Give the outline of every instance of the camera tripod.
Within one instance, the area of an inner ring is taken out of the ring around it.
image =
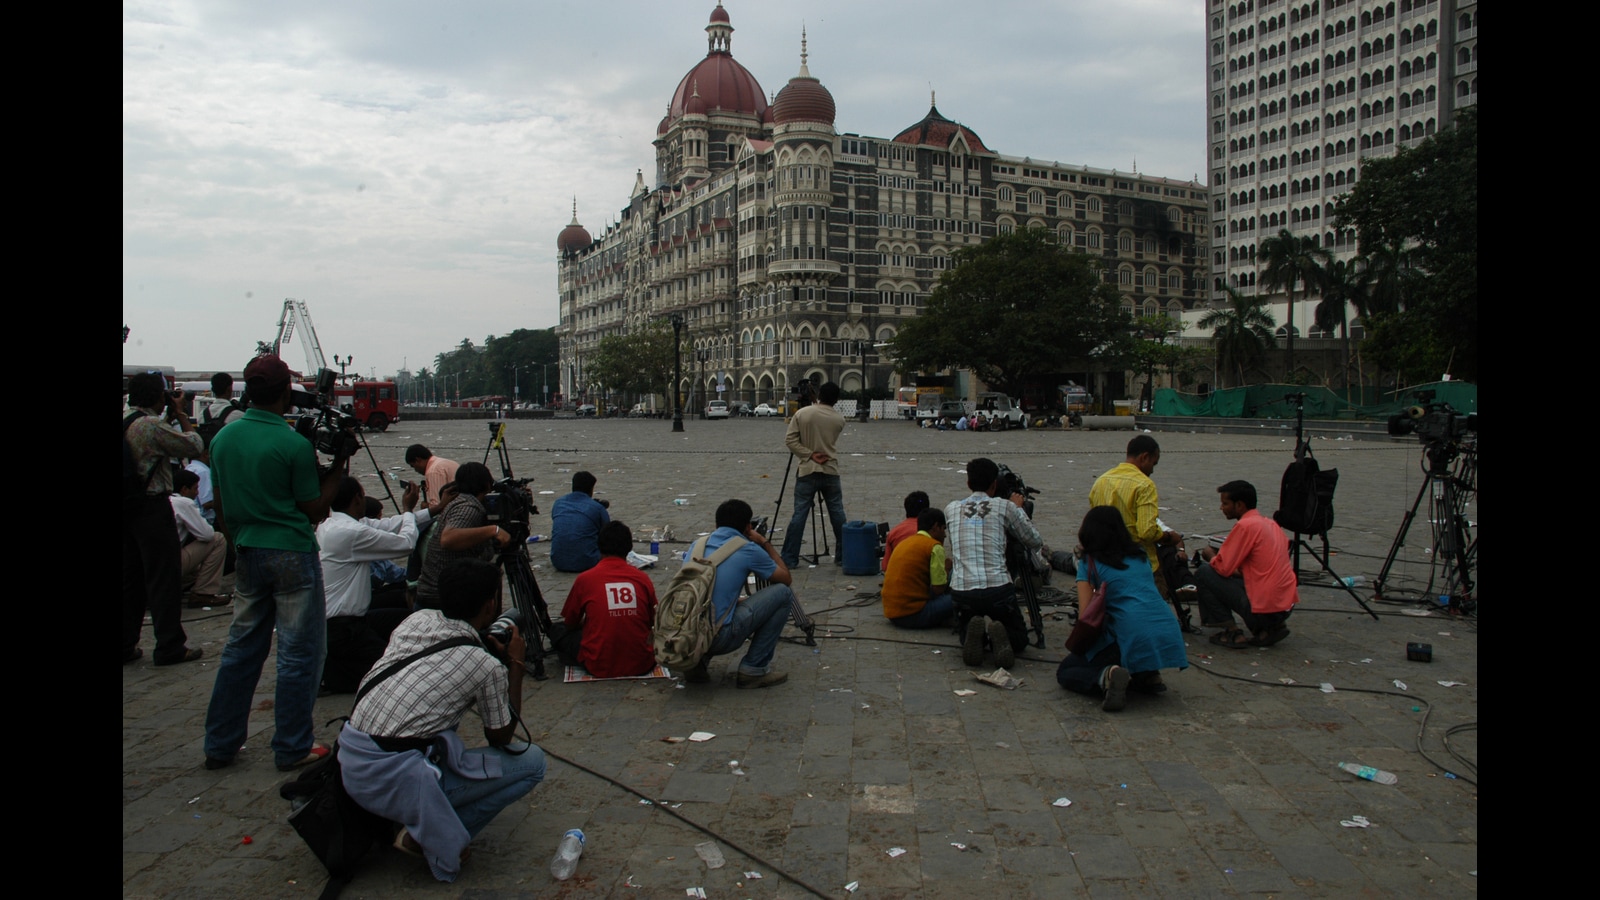
[[[1427,466],[1423,484],[1405,515],[1374,585],[1376,595],[1382,600],[1392,566],[1425,497],[1429,500],[1429,521],[1432,525],[1433,551],[1430,561],[1428,582],[1423,589],[1422,597],[1449,596],[1451,612],[1472,612],[1475,608],[1475,580],[1477,539],[1474,528],[1466,516],[1466,505],[1476,493],[1476,442],[1458,442],[1454,440],[1433,440],[1425,444],[1424,451]],[[1442,591],[1434,595],[1435,574],[1440,576]],[[1443,559],[1442,572],[1438,567]]]
[[[506,547],[497,551],[496,560],[502,569],[523,634],[526,652],[525,662],[536,681],[548,678],[543,658],[555,649],[554,626],[541,590],[533,574],[526,541],[530,535],[528,517],[539,512],[527,497],[525,486],[534,478],[514,479],[504,438],[505,422],[490,422],[491,437],[484,458],[486,463],[491,451],[497,450],[503,478],[494,487],[488,503],[490,521],[506,529],[511,539]]]
[[[822,509],[823,503],[812,502],[810,527],[812,544],[812,554],[798,553],[798,559],[807,561],[814,566],[823,565],[822,558],[832,559],[826,533],[823,529],[824,514]],[[772,518],[773,525],[781,521],[779,513],[786,490],[788,477],[795,459],[795,455],[790,452]],[[817,547],[820,533],[821,549]],[[828,523],[831,528],[831,518]]]
[[[1354,589],[1332,569],[1329,561],[1331,556],[1327,534],[1332,521],[1331,504],[1332,484],[1328,489],[1329,510],[1323,510],[1313,488],[1312,494],[1314,498],[1307,522],[1296,520],[1290,524],[1292,563],[1298,579],[1301,550],[1309,553],[1318,563],[1321,569],[1334,579],[1334,584],[1328,585],[1312,582],[1307,586],[1330,587],[1346,591],[1375,621],[1379,621],[1378,615]],[[1315,476],[1318,469],[1310,444],[1304,438],[1303,430],[1304,400],[1306,395],[1302,392],[1285,396],[1285,400],[1294,403],[1296,413],[1295,428],[1296,444],[1294,452],[1295,461],[1290,465],[1290,471],[1303,467]],[[1305,534],[1313,534],[1321,539],[1321,554],[1305,538]],[[1320,522],[1320,531],[1301,533],[1300,526],[1318,527]],[[1280,509],[1273,518],[1283,524],[1281,516],[1285,511]],[[1326,474],[1336,476],[1336,469]]]

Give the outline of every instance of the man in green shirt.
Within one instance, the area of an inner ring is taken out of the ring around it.
[[[327,473],[319,473],[317,456],[312,444],[286,424],[283,417],[292,404],[290,369],[275,355],[267,354],[254,359],[244,372],[251,408],[216,434],[211,447],[214,489],[237,549],[237,576],[233,618],[207,712],[204,751],[208,770],[228,766],[244,743],[254,691],[277,631],[276,726],[271,742],[277,767],[286,771],[328,755],[328,747],[315,744],[312,715],[325,656],[326,636],[324,584],[313,525],[326,517],[348,461],[337,456]]]

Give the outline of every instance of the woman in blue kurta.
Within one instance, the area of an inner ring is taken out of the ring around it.
[[[1165,668],[1187,669],[1186,651],[1177,619],[1158,593],[1145,551],[1132,541],[1121,515],[1113,506],[1092,507],[1083,521],[1078,536],[1082,550],[1077,577],[1080,610],[1085,608],[1094,590],[1102,583],[1106,586],[1104,627],[1101,635],[1084,656],[1069,652],[1058,668],[1057,680],[1066,690],[1104,697],[1102,708],[1114,712],[1123,709],[1128,689],[1154,694],[1166,691],[1158,670]],[[1089,560],[1095,564],[1091,578]]]

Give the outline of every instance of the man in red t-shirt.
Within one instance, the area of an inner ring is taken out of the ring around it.
[[[563,607],[562,618],[568,629],[563,646],[577,646],[576,660],[594,677],[604,678],[637,676],[650,673],[656,665],[652,640],[652,625],[657,599],[651,579],[626,561],[633,542],[631,530],[622,522],[612,521],[601,529],[597,538],[602,560],[576,578]]]
[[[897,545],[904,540],[916,534],[919,529],[917,521],[921,512],[929,508],[930,501],[926,491],[914,491],[906,496],[903,503],[907,517],[900,523],[890,529],[885,538],[885,549],[880,566],[880,571],[887,573],[890,558]]]
[[[1232,481],[1218,488],[1223,516],[1236,522],[1219,550],[1201,547],[1200,555],[1209,564],[1195,571],[1202,626],[1222,628],[1211,638],[1212,643],[1236,649],[1251,646],[1271,646],[1290,634],[1284,623],[1298,600],[1297,577],[1289,557],[1287,539],[1278,524],[1257,512],[1257,492],[1249,482]],[[1234,626],[1235,613],[1243,621],[1246,631]]]

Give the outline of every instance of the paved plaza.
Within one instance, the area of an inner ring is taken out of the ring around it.
[[[456,884],[435,883],[422,862],[385,847],[370,854],[345,897],[680,897],[697,887],[709,898],[812,896],[778,868],[829,897],[1322,896],[1454,896],[1476,891],[1478,793],[1443,743],[1446,729],[1477,721],[1477,620],[1424,612],[1420,604],[1374,603],[1376,622],[1343,591],[1304,585],[1288,638],[1270,649],[1226,650],[1187,634],[1190,668],[1164,674],[1170,690],[1157,698],[1134,694],[1121,714],[1058,687],[1053,676],[1070,626],[1063,609],[1047,607],[1046,649],[1030,649],[1012,668],[1024,685],[1008,692],[976,681],[949,631],[904,632],[887,625],[875,596],[881,579],[800,564],[793,587],[818,624],[817,646],[783,642],[774,664],[790,681],[764,691],[734,688],[735,655],[714,659],[709,686],[658,680],[563,684],[553,655],[549,681],[527,680],[523,709],[536,744],[629,786],[716,833],[726,866],[709,870],[694,848],[710,838],[624,790],[551,757],[546,781],[487,827]],[[229,620],[227,609],[185,611],[190,644],[206,650],[201,662],[155,669],[146,658],[123,668],[123,896],[128,897],[316,897],[327,873],[290,827],[270,751],[275,676],[270,658],[258,688],[245,751],[225,770],[203,769],[203,721]],[[650,530],[670,525],[678,539],[649,574],[664,589],[688,540],[710,530],[716,504],[733,496],[770,515],[785,475],[782,420],[687,421],[681,435],[665,420],[510,421],[508,451],[517,477],[530,476],[543,513],[582,468],[647,553]],[[1039,490],[1035,521],[1051,548],[1071,549],[1094,477],[1119,462],[1131,431],[934,432],[898,421],[850,422],[839,444],[848,517],[898,523],[904,494],[922,488],[939,506],[966,495],[964,463],[980,455],[1008,465]],[[1311,442],[1322,467],[1339,469],[1332,567],[1342,576],[1363,576],[1365,597],[1423,480],[1418,440],[1347,440],[1334,427]],[[1237,477],[1254,482],[1269,515],[1293,447],[1293,433],[1267,426],[1259,436],[1159,432],[1162,519],[1197,547],[1204,536],[1227,531],[1214,488]],[[415,481],[401,454],[414,441],[456,461],[483,460],[489,431],[484,422],[405,422],[368,438],[378,467]],[[1427,511],[1421,513],[1389,583],[1421,589],[1429,573]],[[552,882],[547,863],[567,828],[584,830],[588,843],[573,881]],[[553,615],[574,578],[551,570],[545,543],[529,547]],[[317,736],[331,743],[353,697],[341,694],[317,701]],[[1394,786],[1359,780],[1335,767],[1346,760],[1396,773]],[[1476,730],[1450,735],[1449,748],[1476,762]],[[384,493],[364,452],[352,467],[375,497]],[[1407,661],[1407,642],[1432,644],[1432,663]],[[469,745],[483,743],[480,723],[470,714],[460,729]],[[706,742],[666,742],[699,730],[716,735]],[[1303,581],[1330,581],[1303,558]],[[792,509],[792,472],[779,523]],[[532,529],[549,534],[549,515],[539,515]]]

